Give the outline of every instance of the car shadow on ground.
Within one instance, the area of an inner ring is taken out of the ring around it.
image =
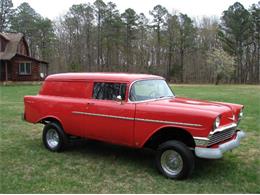
[[[80,155],[93,157],[97,159],[104,160],[111,163],[111,159],[117,163],[126,165],[133,164],[141,170],[146,170],[154,175],[158,174],[155,164],[155,151],[148,149],[140,149],[117,145],[107,143],[99,141],[91,140],[79,140],[77,141],[73,141],[67,148],[65,152],[69,155],[76,155],[80,154]],[[234,165],[230,159],[223,159],[215,160],[195,158],[195,168],[191,177],[191,178],[195,179],[206,178],[212,177],[213,178],[217,175],[221,174],[220,171],[223,171],[223,174],[225,174],[225,171],[229,169],[232,164]],[[221,166],[221,169],[218,167]]]
[[[93,140],[77,140],[79,141],[74,141],[67,147],[66,151],[70,153],[75,153],[73,152],[79,153],[93,157],[99,158],[116,159],[120,161],[126,160],[129,161],[133,160],[132,161],[138,164],[141,163],[141,166],[143,166],[143,162],[147,160],[148,164],[148,166],[154,164],[148,162],[152,161],[155,154],[156,153],[152,150],[148,149],[140,149],[123,146],[111,144],[99,141]]]

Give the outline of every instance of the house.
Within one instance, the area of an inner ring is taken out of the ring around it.
[[[44,61],[31,57],[29,47],[27,41],[22,33],[0,33],[0,81],[41,81],[47,76],[48,72],[48,63]]]

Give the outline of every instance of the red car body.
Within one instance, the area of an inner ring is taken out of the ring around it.
[[[234,104],[228,103],[204,101],[178,97],[162,98],[134,102],[129,99],[129,94],[132,86],[135,82],[143,80],[164,80],[164,78],[152,75],[134,74],[106,73],[69,73],[48,76],[45,81],[38,95],[34,96],[24,96],[24,102],[25,106],[24,113],[25,120],[31,123],[42,123],[46,120],[56,120],[61,124],[66,134],[71,135],[105,141],[115,144],[126,145],[131,147],[142,148],[152,143],[154,137],[164,131],[178,132],[173,134],[178,137],[192,149],[195,150],[195,155],[204,158],[220,158],[224,152],[238,146],[241,138],[244,137],[244,133],[236,128],[240,119],[239,115],[242,111],[243,105]],[[95,82],[123,83],[126,84],[126,99],[120,102],[113,100],[102,100],[93,98],[93,87]],[[218,116],[221,116],[219,127],[213,130],[214,122]],[[179,132],[183,136],[178,136]]]

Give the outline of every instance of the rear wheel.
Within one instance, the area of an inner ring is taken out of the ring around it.
[[[195,162],[194,161],[194,157],[192,153],[186,145],[181,142],[177,141],[167,141],[159,146],[156,153],[156,165],[158,169],[162,174],[171,179],[184,179],[188,177],[191,173],[193,171]]]
[[[53,122],[46,124],[43,130],[42,138],[44,145],[47,149],[51,151],[56,152],[60,151],[64,149],[67,143],[68,138],[67,137],[62,128],[59,124]]]

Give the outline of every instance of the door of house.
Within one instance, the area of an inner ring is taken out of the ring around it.
[[[1,81],[6,81],[6,66],[7,68],[7,73],[8,71],[7,78],[9,80],[13,79],[12,78],[12,69],[11,64],[7,61],[1,60],[0,65],[0,70],[1,74],[0,72],[1,76]]]
[[[5,72],[3,71],[5,71],[4,67],[5,69],[4,65],[4,61],[2,60],[0,60],[0,80],[3,81],[5,80]]]
[[[12,80],[12,64],[11,64],[7,62],[7,68],[8,74],[7,77],[8,75],[8,80]]]

